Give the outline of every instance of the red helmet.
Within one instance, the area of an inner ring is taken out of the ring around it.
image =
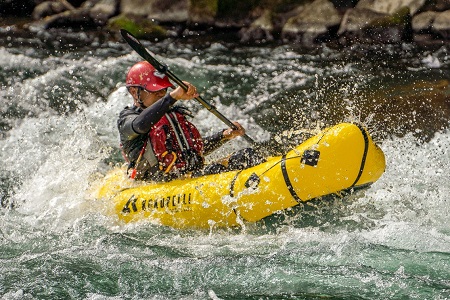
[[[152,92],[158,91],[170,87],[174,87],[166,75],[157,71],[150,63],[146,61],[142,61],[132,66],[128,72],[126,79],[126,87],[140,87]]]

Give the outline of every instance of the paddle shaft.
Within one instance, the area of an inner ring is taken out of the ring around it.
[[[174,82],[185,90],[188,89],[187,85],[168,69],[168,67],[162,64],[151,55],[148,51],[140,42],[140,41],[127,31],[123,29],[120,29],[121,34],[125,40],[138,54],[152,65],[161,73],[165,74]],[[228,126],[234,130],[239,128],[221,113],[212,105],[205,100],[200,96],[194,98],[209,111],[212,113]],[[250,143],[254,145],[256,142],[250,137],[246,133],[242,136]]]

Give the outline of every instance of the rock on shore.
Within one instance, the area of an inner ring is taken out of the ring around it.
[[[271,1],[255,0],[245,1],[223,0],[82,0],[27,0],[21,1],[5,0],[0,3],[0,21],[4,32],[7,25],[9,30],[37,32],[54,28],[76,30],[97,29],[113,32],[120,28],[124,28],[141,38],[150,38],[182,37],[193,33],[228,31],[238,41],[244,43],[293,42],[306,47],[312,47],[325,41],[345,46],[354,43],[397,43],[405,41],[421,44],[446,44],[450,38],[450,0],[281,0]],[[30,19],[23,24],[11,24],[11,17],[23,17]]]

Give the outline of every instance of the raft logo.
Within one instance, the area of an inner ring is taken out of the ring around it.
[[[137,210],[137,208],[136,203],[137,199],[134,194],[129,198],[129,199],[122,210],[122,213],[127,214],[131,212],[131,210],[132,208],[135,213]],[[131,205],[131,209],[130,207]]]
[[[169,210],[174,212],[185,211],[190,211],[191,209],[190,205],[192,200],[191,193],[187,194],[181,194],[166,196],[161,196],[154,199],[146,199],[138,198],[133,194],[128,200],[124,206],[122,210],[122,214],[128,214],[132,212],[144,211],[159,210]]]

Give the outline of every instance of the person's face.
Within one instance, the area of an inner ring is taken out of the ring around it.
[[[166,89],[162,89],[158,91],[153,92],[145,90],[146,89],[141,89],[140,96],[140,98],[142,102],[145,107],[148,107],[155,103],[158,100],[165,96],[165,95],[167,91],[167,87]],[[132,93],[133,97],[135,100],[135,104],[139,106],[138,99],[138,88],[134,88],[134,90]]]

